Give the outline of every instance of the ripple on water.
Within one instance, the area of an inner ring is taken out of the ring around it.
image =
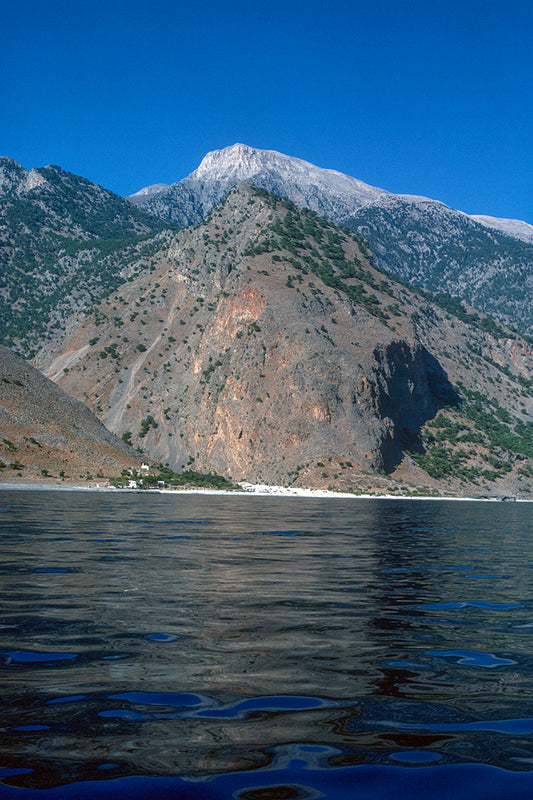
[[[50,730],[50,726],[41,724],[35,724],[31,725],[16,726],[11,728],[12,731],[23,732],[37,732],[45,730]]]
[[[450,602],[443,602],[418,605],[417,608],[421,610],[456,610],[468,607],[479,608],[489,610],[513,610],[523,608],[523,604],[509,603],[497,603],[486,601],[452,601]]]
[[[179,706],[190,706],[199,705],[205,702],[204,698],[196,694],[188,693],[165,693],[143,692],[126,692],[109,695],[109,699],[114,699],[123,700],[135,703],[150,705]]]
[[[321,708],[325,705],[325,701],[319,698],[299,696],[290,696],[279,696],[257,697],[248,699],[234,704],[224,705],[217,708],[209,708],[198,711],[197,716],[201,717],[224,718],[242,718],[253,712],[258,710],[281,711],[294,711]]]
[[[300,696],[269,696],[249,698],[237,702],[224,704],[208,697],[191,693],[124,692],[107,696],[109,700],[115,700],[127,703],[135,708],[109,708],[99,712],[99,716],[124,719],[130,721],[144,721],[162,718],[169,719],[169,710],[154,711],[147,708],[151,706],[173,708],[172,718],[223,719],[232,720],[245,719],[257,711],[283,712],[288,711],[295,712],[321,708],[337,704],[319,698]]]
[[[115,799],[138,797],[255,800],[328,797],[340,800],[470,800],[474,798],[528,800],[533,797],[533,662],[527,643],[533,631],[533,604],[526,598],[531,576],[531,515],[527,508],[402,501],[243,499],[174,496],[155,507],[151,495],[96,495],[80,502],[77,494],[34,495],[32,504],[2,523],[0,566],[4,590],[0,604],[0,674],[3,678],[5,746],[15,757],[10,768],[33,767],[33,774],[0,772],[0,797],[46,794],[48,800]],[[518,522],[502,533],[504,512]],[[496,565],[503,578],[492,577]]]
[[[444,732],[479,732],[483,731],[511,735],[528,735],[533,733],[533,718],[518,718],[516,719],[488,720],[483,721],[448,723],[393,723],[397,728],[413,730],[422,730]]]
[[[127,721],[144,721],[149,718],[145,715],[128,709],[111,709],[107,710],[98,711],[98,717],[111,718],[116,718],[123,719]]]
[[[323,793],[309,786],[292,783],[284,783],[282,784],[273,784],[251,787],[238,790],[233,795],[234,800],[314,800],[325,796]]]
[[[391,660],[380,663],[383,668],[402,669],[407,669],[412,670],[414,669],[418,672],[426,670],[428,671],[432,669],[432,666],[429,664],[425,664],[415,660],[411,661],[405,660]]]
[[[81,701],[86,699],[88,695],[81,694],[77,695],[69,695],[51,699],[47,701],[47,705],[59,704],[73,702]]]
[[[19,663],[47,663],[65,660],[71,660],[77,658],[77,654],[67,653],[61,653],[55,652],[51,653],[45,652],[23,651],[4,651],[0,653],[1,665],[4,666],[11,664],[12,662]]]
[[[393,760],[414,764],[420,764],[433,762],[441,759],[442,755],[438,753],[429,751],[401,751],[390,755]]]
[[[68,573],[73,571],[73,570],[66,568],[36,568],[34,571],[37,573]]]
[[[34,769],[26,768],[0,768],[0,779],[10,777],[32,773]]]
[[[462,665],[487,668],[491,668],[518,663],[512,659],[498,657],[490,653],[470,651],[458,649],[459,650],[433,651],[426,651],[426,655],[434,657],[455,657],[459,660],[455,663]]]

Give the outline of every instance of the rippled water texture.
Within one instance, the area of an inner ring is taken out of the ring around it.
[[[533,798],[533,530],[530,504],[279,498],[32,491],[2,491],[0,497],[0,798],[195,798],[249,800],[419,798]]]

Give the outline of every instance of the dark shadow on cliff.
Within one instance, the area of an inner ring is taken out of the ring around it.
[[[460,399],[441,364],[426,348],[421,346],[414,357],[405,359],[405,352],[391,345],[388,354],[393,366],[389,387],[382,409],[382,415],[390,417],[394,424],[394,431],[384,439],[381,451],[384,471],[388,473],[393,472],[399,464],[407,451],[424,452],[420,433],[424,424],[435,417],[440,410],[446,407],[459,407]]]
[[[446,406],[457,408],[460,404],[460,398],[455,389],[449,380],[447,374],[440,363],[426,348],[422,348],[426,367],[426,371],[429,387],[432,395],[435,400],[435,413]]]

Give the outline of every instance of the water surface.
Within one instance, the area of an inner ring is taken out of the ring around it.
[[[0,798],[161,797],[254,800],[301,798],[530,798],[533,794],[533,615],[531,505],[438,501],[360,500],[31,491],[1,491],[0,502]]]

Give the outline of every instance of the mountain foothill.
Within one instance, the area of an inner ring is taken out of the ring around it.
[[[533,263],[533,228],[525,223],[470,217],[428,198],[394,195],[345,175],[273,152],[238,145],[208,154],[194,173],[174,185],[155,184],[126,199],[53,166],[27,171],[8,158],[0,159],[0,313],[3,347],[0,352],[1,476],[5,482],[23,474],[93,474],[97,462],[107,476],[137,466],[141,460],[178,472],[212,473],[245,482],[376,493],[531,497],[533,493],[533,356],[529,288]],[[56,394],[76,404],[68,431],[56,427],[68,418]],[[25,413],[43,407],[43,415]]]

